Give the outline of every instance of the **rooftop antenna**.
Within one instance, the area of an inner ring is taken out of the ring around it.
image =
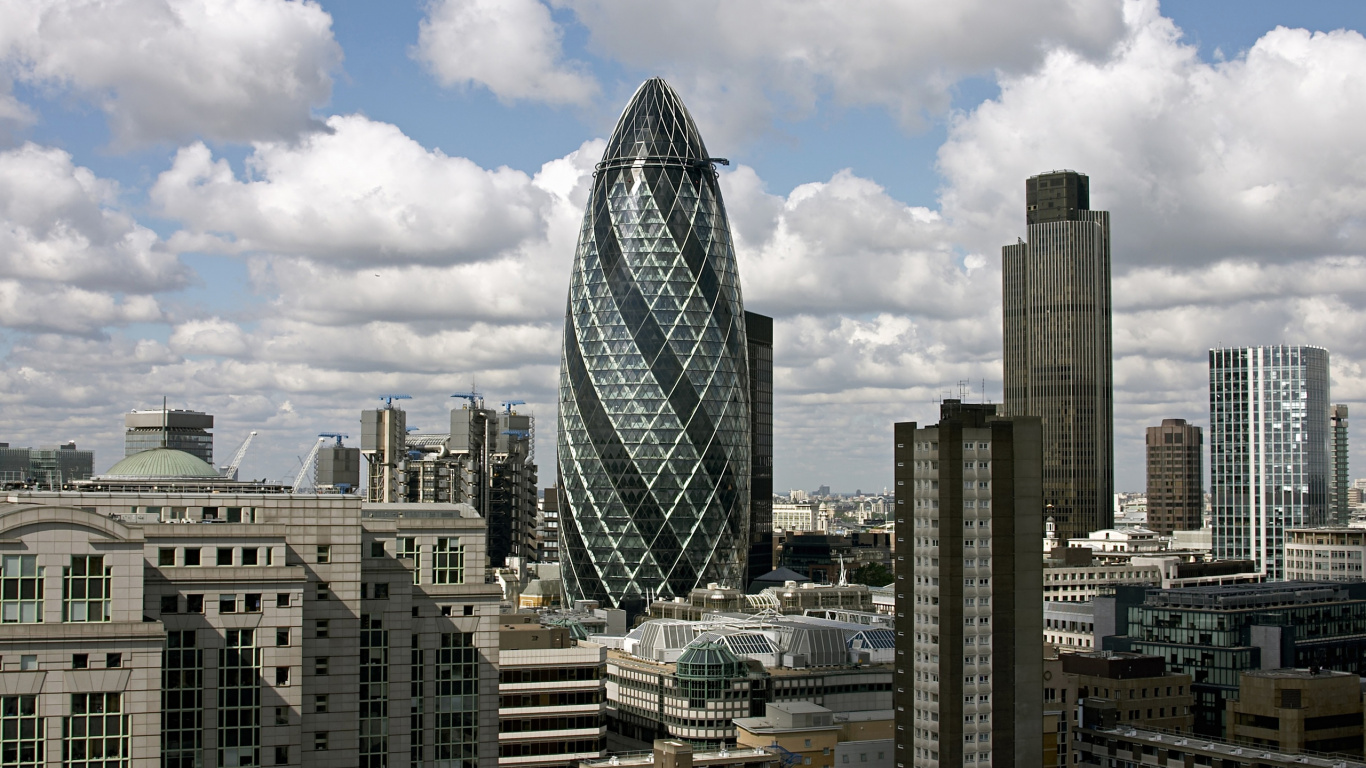
[[[967,395],[970,394],[970,382],[967,380],[959,380],[958,385],[958,393],[960,401],[967,401]]]

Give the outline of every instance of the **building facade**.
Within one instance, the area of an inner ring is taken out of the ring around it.
[[[1318,346],[1274,346],[1212,349],[1210,353],[1210,435],[1213,554],[1216,559],[1252,559],[1270,579],[1285,579],[1284,545],[1287,528],[1327,525],[1331,453],[1329,406],[1329,353]]]
[[[896,761],[898,768],[972,765],[1001,767],[1037,765],[1042,751],[1042,594],[1040,544],[1043,535],[1040,422],[1036,417],[997,418],[994,406],[963,404],[950,399],[943,404],[939,424],[923,428],[912,422],[895,424],[896,540]]]
[[[499,766],[546,768],[601,758],[606,755],[605,650],[601,645],[574,640],[568,627],[542,625],[533,614],[506,614],[501,617],[499,661]]]
[[[1295,528],[1286,532],[1286,558],[1285,562],[1286,578],[1291,580],[1353,582],[1366,579],[1363,564],[1366,560],[1366,530],[1348,527]]]
[[[125,414],[125,457],[158,447],[165,447],[184,451],[213,466],[213,436],[210,431],[215,423],[213,415],[197,411],[176,409],[156,409],[152,410],[134,410]]]
[[[739,586],[744,582],[750,533],[751,423],[745,319],[733,245],[713,163],[685,106],[663,79],[646,80],[624,110],[596,170],[571,275],[562,354],[558,440],[562,557],[566,595],[639,612],[654,595],[670,597],[712,581]]]
[[[1003,247],[1004,398],[1007,415],[1040,417],[1043,431],[1043,497],[1047,516],[1054,517],[1064,540],[1113,526],[1113,402],[1110,233],[1108,212],[1090,210],[1088,176],[1071,171],[1059,171],[1030,177],[1026,182],[1027,240]]]
[[[1361,758],[1363,745],[1363,711],[1360,678],[1357,674],[1320,669],[1290,669],[1257,670],[1241,673],[1238,699],[1228,701],[1228,720],[1231,740],[1285,752],[1305,752],[1344,754]]]
[[[746,577],[742,587],[774,569],[773,514],[773,318],[746,311],[745,316],[748,352],[751,438],[750,520],[751,534]]]
[[[1330,424],[1332,444],[1330,494],[1330,516],[1333,523],[1339,525],[1347,525],[1351,519],[1348,494],[1348,489],[1351,482],[1350,476],[1348,442],[1349,422],[1349,407],[1344,404],[1334,404],[1330,410]]]
[[[1160,426],[1146,428],[1147,502],[1146,527],[1159,534],[1168,535],[1177,530],[1195,530],[1201,528],[1204,507],[1203,474],[1203,434],[1200,427],[1186,423],[1184,419],[1164,419]]]
[[[170,476],[141,479],[163,488],[156,492],[126,490],[13,494],[0,507],[0,655],[5,685],[0,741],[6,765],[199,766],[464,766],[490,768],[497,764],[497,586],[484,583],[484,520],[450,505],[370,505],[353,495],[279,493],[248,483],[217,481],[213,492]],[[116,468],[125,477],[136,468]]]
[[[49,490],[58,490],[75,480],[88,480],[93,474],[93,451],[78,449],[73,441],[63,445],[34,448],[11,448],[8,443],[0,443],[0,488],[28,487]]]
[[[558,563],[560,559],[560,520],[557,487],[548,487],[543,489],[537,528],[537,540],[538,560],[543,563]]]

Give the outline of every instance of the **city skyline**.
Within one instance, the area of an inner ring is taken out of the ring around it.
[[[1366,393],[1366,347],[1351,330],[1366,321],[1358,155],[1356,91],[1366,70],[1365,10],[1346,4],[1094,3],[1084,13],[1063,2],[1032,0],[1005,13],[900,2],[851,16],[815,2],[779,15],[761,2],[744,9],[718,4],[652,19],[612,3],[457,2],[369,7],[240,0],[217,26],[192,2],[173,20],[131,3],[62,24],[62,2],[7,10],[0,56],[7,67],[0,90],[0,262],[0,440],[20,447],[75,442],[96,451],[96,472],[121,457],[123,413],[161,405],[215,413],[219,455],[259,430],[242,476],[287,478],[320,431],[349,433],[380,392],[409,392],[411,422],[424,428],[444,421],[448,394],[476,388],[524,400],[547,428],[552,420],[565,279],[594,164],[621,103],[644,77],[663,74],[681,92],[715,153],[733,160],[721,173],[748,303],[774,318],[774,485],[779,489],[827,484],[843,492],[889,486],[888,423],[932,419],[940,399],[972,381],[970,399],[1001,400],[999,245],[1020,236],[1018,179],[1052,168],[1076,168],[1097,181],[1093,205],[1114,215],[1116,489],[1143,488],[1143,428],[1170,417],[1206,427],[1205,354],[1216,345],[1315,343],[1333,350],[1335,400],[1349,405]],[[88,45],[113,29],[142,44],[137,53]],[[679,32],[664,44],[642,48],[640,31],[663,24]],[[537,432],[543,463],[553,452],[554,428]],[[762,23],[773,35],[738,34]]]

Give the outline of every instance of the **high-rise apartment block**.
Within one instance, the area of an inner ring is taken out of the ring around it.
[[[997,417],[996,406],[967,404],[948,399],[943,405],[939,424],[922,428],[913,422],[895,424],[896,537],[896,615],[897,649],[894,680],[897,725],[895,759],[898,768],[975,765],[999,768],[1038,765],[1042,751],[1042,567],[1041,426],[1037,416]]]
[[[1160,426],[1146,428],[1147,481],[1147,527],[1156,533],[1169,534],[1175,530],[1195,530],[1201,528],[1204,503],[1203,492],[1203,439],[1201,427],[1187,424],[1184,419],[1164,419]]]
[[[1088,176],[1071,171],[1057,171],[1030,177],[1026,183],[1026,219],[1028,239],[1003,248],[1004,399],[1007,414],[1039,416],[1043,431],[1043,498],[1047,516],[1054,518],[1063,540],[1113,526],[1113,402],[1110,233],[1108,212],[1090,210]]]
[[[1332,452],[1331,458],[1332,468],[1330,487],[1330,520],[1337,525],[1347,525],[1351,522],[1348,494],[1348,488],[1350,484],[1348,447],[1349,407],[1344,404],[1335,404],[1330,409]]]
[[[1328,495],[1331,467],[1329,351],[1313,346],[1276,345],[1272,346],[1211,349],[1210,354],[1210,437],[1213,552],[1216,559],[1254,559],[1260,571],[1273,580],[1285,578],[1284,545],[1287,528],[1325,525],[1328,521]]]
[[[133,410],[125,415],[125,457],[153,448],[164,447],[184,451],[211,465],[213,464],[213,436],[210,431],[214,425],[214,415],[196,411],[175,409],[156,409],[152,410]]]
[[[745,581],[750,538],[751,423],[745,317],[734,250],[714,163],[680,97],[660,78],[642,83],[622,114],[597,165],[571,273],[561,362],[558,439],[563,573],[566,596],[639,613],[655,595],[672,598],[710,581],[737,586]]]
[[[736,585],[744,589],[757,578],[773,570],[773,318],[745,311],[748,348],[751,439],[750,513],[751,534],[747,565],[748,571],[744,584]]]

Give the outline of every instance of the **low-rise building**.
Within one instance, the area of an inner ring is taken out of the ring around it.
[[[781,754],[765,749],[749,749],[724,747],[703,751],[694,751],[694,747],[684,740],[655,740],[652,750],[625,754],[617,754],[602,760],[579,762],[580,768],[779,768],[785,765]]]
[[[780,587],[766,587],[755,594],[746,594],[743,590],[714,583],[690,591],[687,597],[677,597],[672,600],[657,600],[649,606],[650,618],[666,618],[696,621],[711,613],[738,613],[749,614],[770,611],[786,614],[801,614],[808,610],[839,609],[873,613],[875,609],[872,592],[866,585],[856,584],[839,585],[808,582],[787,581]]]
[[[605,649],[600,645],[575,639],[567,626],[543,625],[534,614],[505,614],[500,617],[499,644],[499,766],[562,766],[606,756]]]
[[[1063,674],[1074,677],[1077,699],[1097,699],[1114,701],[1118,723],[1177,732],[1191,732],[1194,721],[1191,675],[1168,672],[1164,659],[1155,656],[1101,651],[1095,652],[1063,653],[1060,657]]]
[[[1284,752],[1338,753],[1361,757],[1363,745],[1363,711],[1359,675],[1315,668],[1297,669],[1256,670],[1242,673],[1237,700],[1228,701],[1229,740]]]
[[[1197,768],[1201,766],[1214,766],[1218,768],[1366,768],[1366,763],[1337,756],[1311,755],[1254,747],[1206,737],[1170,733],[1114,724],[1112,710],[1107,714],[1103,705],[1113,706],[1113,702],[1099,702],[1095,705],[1083,707],[1082,726],[1078,728],[1075,747],[1080,755],[1081,763],[1098,766],[1126,766],[1134,768]]]
[[[1068,602],[1046,601],[1044,605],[1044,643],[1057,646],[1062,650],[1094,649],[1094,625],[1093,604],[1089,602]]]
[[[827,708],[807,702],[767,703],[764,716],[735,719],[737,745],[743,746],[777,749],[787,755],[795,755],[803,765],[834,767],[859,765],[865,768],[888,768],[892,766],[894,719],[893,710],[834,713]]]
[[[1362,567],[1366,557],[1366,529],[1346,527],[1321,527],[1317,528],[1286,529],[1285,556],[1286,579],[1291,580],[1334,581],[1359,581],[1366,577]]]

